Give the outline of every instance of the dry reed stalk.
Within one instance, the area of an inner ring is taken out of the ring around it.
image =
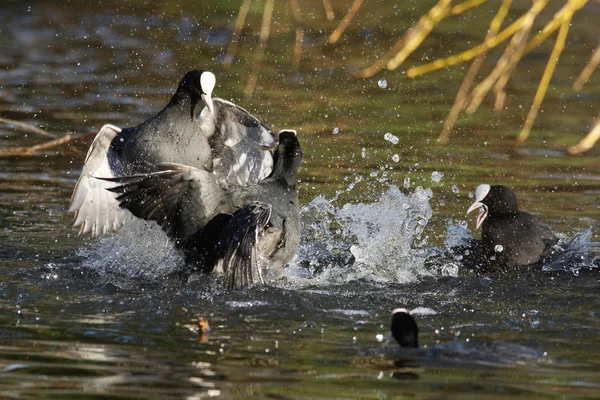
[[[600,43],[592,53],[592,55],[586,66],[582,71],[579,76],[574,83],[573,87],[575,91],[580,91],[583,87],[583,86],[587,81],[593,72],[598,66],[600,63]]]
[[[262,23],[259,35],[259,43],[255,53],[253,62],[251,66],[251,72],[245,90],[245,97],[248,98],[252,97],[258,81],[259,72],[270,31],[270,25],[271,23],[274,5],[274,0],[266,0],[264,6]]]
[[[325,11],[326,17],[328,21],[332,21],[335,17],[334,11],[333,10],[332,5],[330,0],[323,0],[323,4]]]
[[[359,10],[364,0],[354,0],[354,2],[338,26],[330,35],[328,39],[328,43],[333,44],[337,42]]]
[[[54,140],[44,144],[50,147],[63,143],[59,140],[67,136],[71,137],[70,133],[67,134],[62,138],[55,134],[35,126],[21,121],[0,117],[0,122],[15,126],[23,130],[31,132],[54,139]],[[38,150],[44,149],[43,144],[30,147],[13,147],[4,149],[0,149],[0,155],[16,155],[17,153],[21,155],[28,155]],[[83,157],[83,153],[72,144],[69,148],[72,152],[82,157]],[[88,134],[83,134],[77,138],[88,136]],[[33,147],[33,151],[27,150]]]
[[[38,151],[49,149],[57,146],[71,141],[73,137],[70,133],[66,133],[63,137],[59,137],[50,141],[40,144],[32,146],[26,147],[12,147],[0,149],[0,157],[13,156],[28,156],[33,154]]]
[[[468,70],[459,89],[453,105],[444,123],[442,131],[437,140],[442,143],[447,143],[456,122],[458,115],[465,109],[467,95],[480,68],[484,60],[484,53],[475,57]],[[512,3],[512,0],[503,0],[503,1],[492,21],[489,28],[488,32],[484,41],[486,41],[494,37],[500,29],[502,23],[505,18]]]
[[[532,105],[522,129],[517,138],[519,142],[525,141],[528,137],[534,122],[536,118],[545,95],[559,58],[563,50],[571,21],[572,12],[569,17],[565,18],[562,24],[554,46],[538,88]]]
[[[453,56],[436,60],[430,63],[411,68],[407,70],[406,75],[411,78],[463,62],[470,61],[475,57],[486,52],[495,47],[510,37],[516,32],[518,31],[526,15],[522,16],[506,28],[491,39],[485,41],[479,45]]]
[[[223,64],[224,68],[229,69],[235,57],[241,32],[247,16],[252,0],[243,0],[234,25],[234,30],[226,52]]]
[[[435,6],[430,9],[428,13],[422,16],[417,24],[410,28],[394,45],[390,52],[384,57],[370,66],[358,72],[355,76],[362,78],[370,78],[384,68],[391,70],[396,68],[418,47],[431,31],[436,24],[447,15],[450,10],[450,6],[451,0],[440,0]]]
[[[21,121],[0,117],[0,122],[6,124],[13,125],[27,131],[49,137],[54,139],[58,137],[58,136],[47,131],[30,124]]]
[[[567,149],[568,153],[572,155],[577,155],[587,151],[593,147],[598,140],[600,140],[600,112],[595,120],[594,124],[591,130],[585,138],[575,145],[571,146]]]
[[[590,0],[574,0],[576,1],[569,0],[569,2],[558,11],[553,18],[527,45],[525,49],[525,53],[528,53],[544,41],[555,31],[559,28],[566,17],[570,14],[571,18],[574,13],[585,5]]]
[[[528,36],[534,21],[537,16],[547,4],[549,0],[534,0],[534,4],[526,13],[519,29],[514,35],[497,64],[490,74],[474,89],[470,99],[466,111],[471,114],[475,112],[487,94],[497,82],[505,83],[517,64],[521,58],[526,44],[526,40]]]
[[[458,15],[470,9],[478,6],[487,1],[488,0],[468,0],[453,7],[452,8],[450,12],[451,15]]]

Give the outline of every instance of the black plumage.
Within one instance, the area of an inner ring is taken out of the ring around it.
[[[211,72],[196,70],[187,73],[180,82],[175,93],[163,110],[138,126],[122,129],[110,124],[104,125],[96,136],[88,152],[83,170],[74,190],[69,211],[75,212],[75,226],[81,226],[80,233],[90,233],[95,236],[118,228],[128,216],[126,210],[120,208],[113,194],[107,191],[107,182],[93,178],[112,178],[127,175],[148,173],[159,170],[159,163],[179,163],[214,173],[218,185],[225,188],[255,184],[269,175],[273,165],[272,152],[276,145],[276,135],[267,127],[241,107],[227,101],[211,97],[216,78]]]
[[[392,336],[396,340],[400,347],[417,348],[419,347],[418,338],[418,327],[414,318],[410,315],[406,309],[398,308],[393,311],[392,314],[390,330]]]
[[[476,262],[494,269],[503,269],[534,264],[543,260],[558,239],[548,226],[533,215],[526,212],[519,211],[515,193],[507,187],[499,185],[493,186],[482,184],[476,190],[476,201],[468,208],[468,214],[476,209],[481,209],[477,219],[476,228],[481,227],[482,233],[481,240],[474,243],[469,259],[480,258]]]

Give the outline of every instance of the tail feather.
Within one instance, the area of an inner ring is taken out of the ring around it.
[[[235,212],[230,221],[221,233],[220,240],[221,251],[223,255],[222,260],[223,271],[225,275],[227,289],[240,289],[256,282],[254,280],[264,281],[258,266],[257,253],[257,245],[259,233],[269,222],[271,214],[271,205],[254,201]]]

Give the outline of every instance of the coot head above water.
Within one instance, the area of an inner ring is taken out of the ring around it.
[[[190,113],[191,119],[194,119],[196,103],[201,99],[211,114],[214,114],[214,104],[212,98],[212,92],[216,83],[216,77],[212,72],[199,70],[194,70],[187,72],[180,82],[176,92],[169,104],[176,103],[188,97],[190,101]]]
[[[488,213],[497,216],[505,216],[507,217],[516,216],[518,212],[517,198],[513,191],[507,187],[499,185],[491,186],[488,184],[481,184],[476,188],[475,197],[475,202],[468,208],[467,215],[478,208],[480,211],[476,223],[476,228],[478,230],[488,215]]]
[[[74,189],[69,210],[75,213],[75,226],[81,226],[80,233],[95,236],[117,229],[131,216],[127,210],[120,208],[114,194],[106,190],[111,185],[106,181],[94,178],[113,178],[127,175],[144,174],[160,170],[159,163],[177,163],[203,170],[214,174],[218,185],[223,188],[231,188],[256,184],[268,176],[273,168],[273,152],[277,143],[276,135],[265,125],[241,107],[219,98],[211,98],[216,79],[210,71],[194,70],[185,74],[168,104],[158,113],[139,125],[123,129],[111,124],[104,125],[94,139],[88,152],[82,172]]]
[[[390,332],[399,345],[400,347],[417,348],[419,347],[418,340],[418,327],[414,319],[405,308],[396,308],[392,313]]]

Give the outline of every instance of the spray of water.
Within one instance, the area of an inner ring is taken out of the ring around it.
[[[301,209],[302,231],[298,256],[284,271],[283,280],[293,287],[320,284],[342,284],[361,279],[382,282],[408,283],[426,275],[458,276],[465,266],[461,255],[443,256],[444,263],[433,266],[425,261],[433,254],[440,254],[453,248],[468,247],[474,240],[464,221],[448,224],[444,249],[427,248],[428,238],[423,232],[432,216],[431,200],[432,189],[419,187],[406,194],[396,186],[390,184],[375,203],[350,203],[338,206],[340,194],[351,192],[362,179],[358,178],[346,188],[329,199],[321,195],[315,198]],[[78,254],[84,260],[82,266],[115,281],[128,282],[157,280],[185,268],[184,261],[164,232],[153,222],[136,220],[127,224],[115,235],[99,239],[80,249]],[[543,271],[565,270],[577,274],[583,269],[597,267],[600,257],[600,244],[590,241],[595,226],[570,238],[562,238],[554,247],[552,254],[543,267]]]
[[[433,196],[431,190],[418,187],[409,195],[402,193],[398,187],[391,185],[374,204],[346,204],[340,207],[334,206],[338,196],[329,200],[322,196],[317,197],[301,210],[303,226],[301,243],[297,259],[286,272],[287,278],[299,284],[301,279],[308,279],[313,283],[321,282],[331,284],[337,284],[359,279],[404,283],[414,281],[421,275],[430,274],[424,267],[425,247],[428,238],[423,236],[423,232],[432,215],[432,210],[428,200]]]
[[[116,280],[143,280],[152,281],[170,274],[184,267],[184,262],[179,252],[174,248],[166,234],[153,222],[136,219],[129,222],[116,234],[112,236],[102,237],[94,241],[89,246],[78,249],[78,255],[84,259],[82,266],[108,277],[112,277]]]
[[[593,233],[600,225],[596,225],[591,227],[584,231],[577,233],[571,237],[564,237],[560,238],[559,242],[553,246],[551,254],[548,260],[546,260],[542,268],[543,271],[556,271],[560,270],[570,272],[578,276],[580,271],[586,269],[598,268],[600,261],[600,242],[594,242],[590,239]]]

